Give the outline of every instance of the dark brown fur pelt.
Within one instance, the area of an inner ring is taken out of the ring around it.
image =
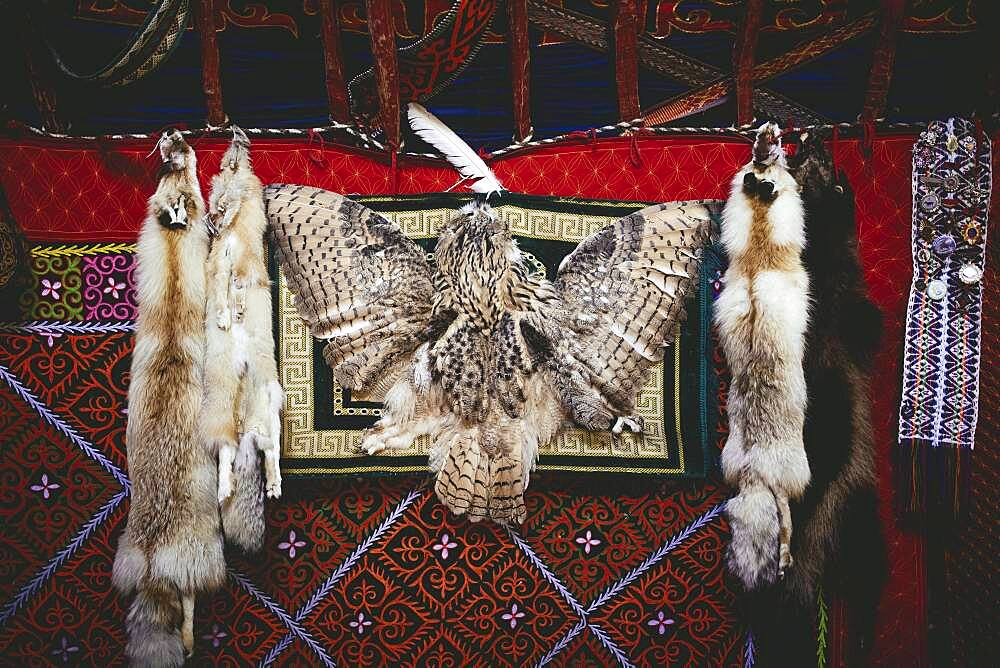
[[[881,336],[881,313],[867,297],[858,251],[854,195],[846,176],[838,175],[821,136],[807,134],[789,165],[800,186],[806,214],[807,246],[802,258],[812,286],[813,308],[807,334],[804,367],[809,399],[803,439],[813,477],[804,497],[792,506],[798,529],[793,538],[794,565],[785,578],[753,604],[761,607],[752,617],[760,665],[807,665],[816,663],[817,596],[821,587],[827,604],[837,597],[847,604],[850,640],[846,653],[848,665],[863,665],[871,641],[875,613],[886,571],[885,548],[879,520],[869,388],[873,358]]]

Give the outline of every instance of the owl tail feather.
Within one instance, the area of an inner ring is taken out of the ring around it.
[[[520,447],[512,448],[512,454],[505,454],[494,457],[489,460],[490,468],[491,494],[489,507],[490,517],[496,521],[505,524],[509,523],[520,524],[524,522],[526,515],[526,511],[523,494],[524,490],[524,482],[523,467],[520,456]]]
[[[488,517],[500,523],[520,523],[524,521],[526,513],[523,497],[523,468],[520,456],[520,448],[513,448],[514,454],[500,452],[493,455],[485,449],[481,441],[481,430],[477,428],[468,429],[460,428],[450,434],[450,442],[441,445],[448,449],[435,483],[435,491],[440,500],[457,515],[468,514],[470,521],[476,522]]]

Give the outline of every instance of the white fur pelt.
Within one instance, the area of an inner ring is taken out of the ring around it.
[[[281,495],[280,458],[280,412],[284,398],[278,379],[273,344],[271,292],[262,244],[266,226],[261,183],[251,170],[248,139],[240,128],[233,128],[234,137],[222,160],[220,172],[213,178],[209,204],[209,219],[217,231],[208,259],[208,288],[206,318],[206,385],[203,428],[210,447],[218,452],[219,478],[218,494],[226,539],[252,552],[260,548],[264,536],[264,494],[274,499]],[[259,459],[262,452],[266,479],[262,485]]]
[[[138,315],[129,389],[126,441],[132,498],[126,527],[113,566],[113,583],[121,592],[136,593],[126,620],[128,639],[126,653],[133,666],[180,666],[193,646],[193,610],[195,593],[216,588],[224,581],[225,569],[216,492],[217,474],[215,459],[198,434],[198,417],[203,395],[205,264],[209,241],[203,224],[204,204],[197,180],[195,154],[177,131],[165,132],[159,143],[164,170],[140,231],[136,253]]]
[[[721,238],[730,260],[714,316],[732,378],[728,401],[730,434],[721,457],[725,479],[740,490],[727,507],[732,536],[727,556],[728,567],[749,591],[774,582],[792,563],[790,544],[792,526],[788,501],[801,496],[809,482],[810,472],[803,444],[803,427],[807,396],[802,364],[809,307],[808,278],[800,259],[805,244],[803,207],[796,182],[788,172],[776,124],[765,124],[758,131],[753,160],[735,175],[723,214]]]

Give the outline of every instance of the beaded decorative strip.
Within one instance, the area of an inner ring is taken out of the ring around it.
[[[912,183],[914,196],[912,225],[913,279],[908,303],[902,397],[899,422],[899,438],[902,445],[972,449],[977,419],[982,305],[982,282],[986,253],[986,235],[991,189],[991,143],[972,121],[956,118],[931,122],[914,145]]]

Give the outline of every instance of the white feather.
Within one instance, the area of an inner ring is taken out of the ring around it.
[[[462,176],[473,181],[470,187],[473,191],[487,194],[505,190],[492,171],[472,148],[439,119],[420,104],[411,101],[408,106],[408,118],[411,127],[418,136],[436,148]]]

